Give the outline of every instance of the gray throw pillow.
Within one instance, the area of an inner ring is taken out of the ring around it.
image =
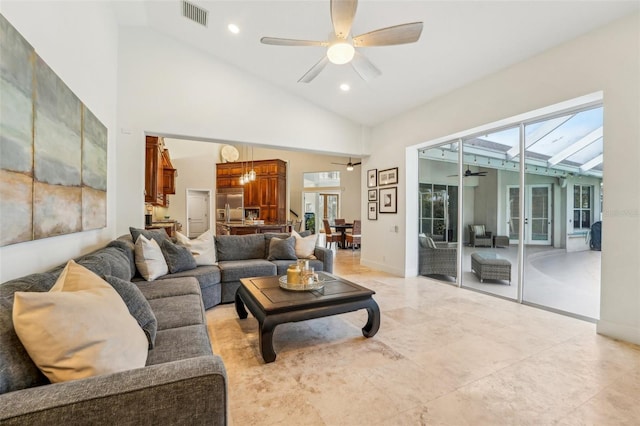
[[[103,277],[116,291],[124,301],[129,311],[143,330],[149,343],[149,350],[154,348],[157,330],[157,320],[147,300],[136,285],[128,281],[112,276],[108,275]]]
[[[148,230],[131,227],[129,228],[134,245],[140,235],[144,235],[148,240],[155,239],[160,247],[163,241],[169,239],[168,235],[164,229],[154,229]]]
[[[289,238],[282,239],[275,237],[271,238],[269,249],[269,255],[267,260],[297,260],[295,249],[295,239],[293,236],[287,237]]]
[[[160,246],[170,273],[175,273],[194,269],[197,267],[197,263],[193,255],[188,247],[183,246],[172,243],[169,239],[165,239]]]

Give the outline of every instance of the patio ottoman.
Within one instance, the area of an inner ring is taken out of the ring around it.
[[[508,236],[501,236],[497,235],[493,237],[493,246],[496,247],[509,247],[510,243],[509,238]]]
[[[472,269],[479,278],[481,283],[486,279],[507,280],[511,284],[511,263],[507,260],[494,253],[488,253],[476,252],[471,254]]]

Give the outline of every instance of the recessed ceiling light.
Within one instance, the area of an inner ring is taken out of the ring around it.
[[[346,83],[344,83],[340,85],[340,89],[345,92],[350,90],[350,85]]]
[[[228,30],[232,33],[234,34],[238,34],[240,31],[239,27],[237,25],[233,24],[229,24],[228,26]]]

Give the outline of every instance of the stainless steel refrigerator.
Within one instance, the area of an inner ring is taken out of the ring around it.
[[[243,223],[244,217],[244,200],[243,189],[236,189],[232,190],[223,190],[216,194],[216,206],[215,206],[217,214],[216,216],[218,221],[223,221],[226,223]]]

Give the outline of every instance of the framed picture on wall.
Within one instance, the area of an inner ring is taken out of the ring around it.
[[[379,213],[397,213],[397,187],[392,187],[390,188],[381,188],[379,191],[379,198],[380,196],[379,205]]]
[[[371,220],[377,220],[377,202],[373,201],[375,202],[369,202],[368,205],[368,219]]]
[[[381,186],[389,185],[398,184],[398,168],[396,167],[391,169],[381,170],[379,173],[378,180],[378,184]]]
[[[376,187],[377,185],[377,169],[372,169],[367,171],[367,187],[371,188],[372,187]]]
[[[371,189],[369,190],[368,191],[368,201],[377,201],[377,189]]]

